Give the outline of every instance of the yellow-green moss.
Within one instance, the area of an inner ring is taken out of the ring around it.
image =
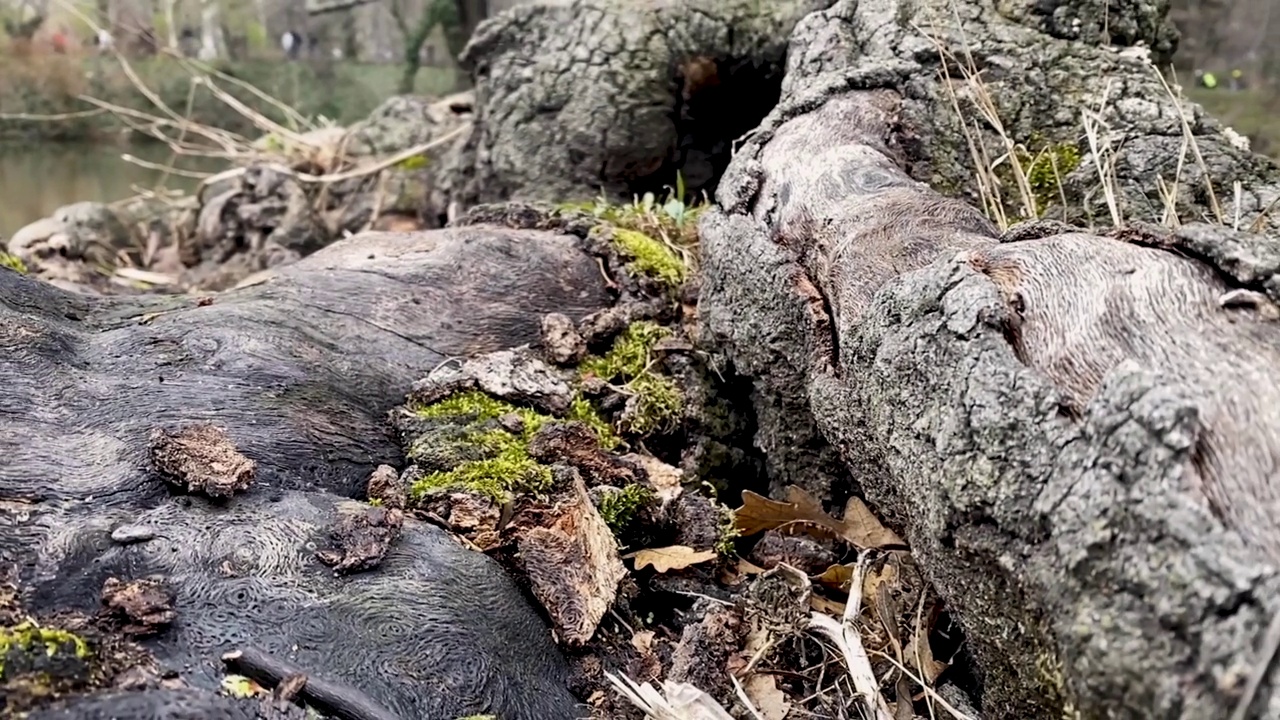
[[[584,375],[589,374],[606,381],[621,377],[627,379],[636,377],[644,373],[651,358],[653,349],[658,341],[671,335],[671,330],[650,321],[641,321],[632,324],[616,338],[609,352],[602,357],[594,356],[586,358],[580,365],[580,370]]]
[[[415,155],[400,161],[393,166],[397,169],[407,171],[414,171],[422,169],[428,165],[428,161],[426,157],[422,155]]]
[[[1063,178],[1078,167],[1081,161],[1081,155],[1078,147],[1070,142],[1045,147],[1033,156],[1023,158],[1026,176],[1036,204],[1037,215],[1042,214],[1051,204],[1060,200],[1061,186]]]
[[[636,397],[636,410],[627,420],[628,430],[643,435],[670,428],[677,420],[683,409],[683,396],[676,384],[669,378],[653,372],[648,368],[655,343],[672,334],[670,329],[648,321],[632,323],[616,340],[610,350],[602,357],[595,356],[585,359],[580,366],[580,372],[607,381],[623,381],[625,390]]]
[[[616,492],[612,492],[602,496],[598,510],[601,516],[615,535],[622,533],[635,517],[639,510],[651,501],[654,496],[653,491],[646,486],[637,483],[633,483]]]
[[[669,430],[677,423],[683,410],[683,396],[673,379],[647,372],[631,380],[626,386],[637,398],[636,411],[629,417],[627,423],[630,430],[642,435]]]
[[[613,428],[600,414],[596,408],[589,400],[578,393],[571,402],[570,408],[566,416],[567,419],[584,423],[595,431],[602,447],[607,450],[615,449],[621,444],[621,440],[615,433]]]
[[[27,268],[21,259],[6,252],[0,251],[0,267],[9,268],[23,274],[28,272]]]
[[[678,255],[664,243],[642,232],[630,229],[616,228],[613,233],[613,241],[621,252],[632,259],[626,266],[630,271],[656,279],[669,286],[677,286],[684,282],[687,272],[685,265]]]
[[[736,551],[736,539],[742,535],[737,526],[735,514],[733,510],[722,505],[720,509],[721,518],[718,535],[714,548],[721,556],[732,556]]]
[[[92,654],[86,641],[76,634],[56,628],[42,627],[29,620],[10,627],[0,628],[0,681],[5,678],[4,662],[11,651],[29,652],[43,648],[48,656],[52,657],[61,652],[72,652],[77,659],[88,659]]]

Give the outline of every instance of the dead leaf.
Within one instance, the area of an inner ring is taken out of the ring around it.
[[[847,502],[842,523],[844,527],[842,535],[858,548],[868,548],[905,547],[904,541],[880,522],[860,498],[850,497]]]
[[[838,618],[842,618],[846,609],[845,603],[830,599],[818,594],[815,594],[810,597],[810,607],[815,611]]]
[[[792,707],[787,694],[777,687],[776,680],[772,675],[762,674],[752,674],[743,685],[743,689],[755,708],[765,720],[784,720]]]
[[[308,678],[305,674],[299,673],[288,676],[282,680],[275,690],[277,696],[282,700],[292,702],[297,695],[307,683]]]
[[[876,602],[879,588],[883,585],[896,589],[900,584],[898,568],[893,562],[885,562],[881,567],[869,569],[864,577],[862,592],[864,605],[870,605]]]
[[[634,634],[631,640],[631,644],[635,650],[643,654],[650,652],[652,647],[653,642],[655,635],[654,631],[639,631]]]
[[[948,667],[947,663],[940,662],[935,660],[926,634],[913,635],[904,650],[909,665],[915,668],[929,685],[933,684],[937,677]]]
[[[647,566],[652,566],[656,572],[661,573],[682,569],[714,559],[717,555],[714,550],[699,551],[687,546],[677,545],[662,548],[646,549],[634,553],[635,569],[639,570]]]
[[[823,573],[811,578],[814,582],[842,592],[848,592],[856,563],[830,565]]]
[[[751,491],[742,492],[743,506],[735,511],[736,526],[742,535],[747,536],[789,525],[798,525],[811,534],[841,538],[858,548],[906,547],[904,542],[894,533],[879,522],[861,499],[852,496],[847,502],[844,520],[836,520],[823,510],[820,503],[804,490],[796,486],[786,488],[786,501],[772,500]]]

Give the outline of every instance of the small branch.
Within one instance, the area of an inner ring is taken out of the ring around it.
[[[306,678],[302,687],[298,689],[296,699],[327,715],[344,720],[404,720],[388,710],[359,690],[343,683],[321,679],[310,675],[288,661],[251,649],[241,649],[224,654],[221,660],[232,670],[253,680],[264,686],[273,688],[291,676],[302,675]]]

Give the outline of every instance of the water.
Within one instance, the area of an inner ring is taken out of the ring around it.
[[[121,160],[121,155],[127,153],[146,161],[168,164],[170,152],[167,147],[157,144],[114,145],[110,144],[64,143],[12,144],[0,144],[0,250],[12,234],[25,225],[48,216],[58,207],[80,201],[110,202],[125,199],[137,193],[131,186],[153,189],[163,175],[161,171],[141,167]],[[164,186],[189,192],[196,188],[199,180],[170,175]],[[190,169],[201,167],[208,172],[222,169],[216,162],[181,157],[179,167]]]

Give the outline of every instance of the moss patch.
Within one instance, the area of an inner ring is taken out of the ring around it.
[[[52,658],[63,655],[80,660],[85,660],[93,656],[86,641],[76,634],[56,628],[42,627],[31,621],[25,621],[10,627],[0,628],[0,680],[6,680],[6,666],[20,655],[33,656],[34,653],[42,653],[45,657]]]
[[[636,230],[619,228],[614,230],[613,237],[614,243],[623,254],[634,259],[626,265],[631,272],[653,278],[673,287],[682,284],[687,276],[687,270],[684,264],[674,251],[662,242]]]
[[[6,252],[0,251],[0,267],[8,268],[24,274],[29,271],[21,259]]]
[[[615,535],[620,535],[635,518],[640,509],[650,502],[655,497],[653,492],[649,487],[636,483],[627,486],[616,492],[608,493],[602,497],[598,510],[602,518]]]
[[[535,461],[528,453],[529,440],[551,417],[494,398],[480,391],[468,391],[413,410],[422,419],[445,420],[462,423],[465,429],[460,441],[480,457],[463,461],[448,470],[432,472],[414,483],[410,489],[411,499],[418,500],[434,490],[461,489],[490,497],[502,503],[514,491],[545,492],[553,482],[550,468]],[[509,415],[519,416],[522,426],[518,434],[494,425],[497,419]],[[419,460],[424,450],[411,447],[407,454],[411,460]]]
[[[607,381],[622,381],[624,391],[635,397],[635,408],[627,421],[628,430],[643,435],[667,429],[676,422],[684,406],[682,393],[673,380],[652,371],[649,366],[655,344],[673,333],[670,329],[648,321],[633,323],[617,338],[609,352],[602,357],[588,357],[579,368],[584,376],[589,375]]]
[[[602,448],[612,450],[618,447],[622,441],[615,433],[613,427],[602,417],[597,409],[589,400],[578,393],[573,399],[566,417],[570,420],[582,422],[594,430],[599,439]]]
[[[1081,161],[1081,154],[1076,145],[1069,143],[1047,146],[1032,157],[1023,158],[1027,179],[1034,197],[1037,215],[1041,215],[1049,205],[1060,200],[1061,187],[1063,178],[1078,167]]]

